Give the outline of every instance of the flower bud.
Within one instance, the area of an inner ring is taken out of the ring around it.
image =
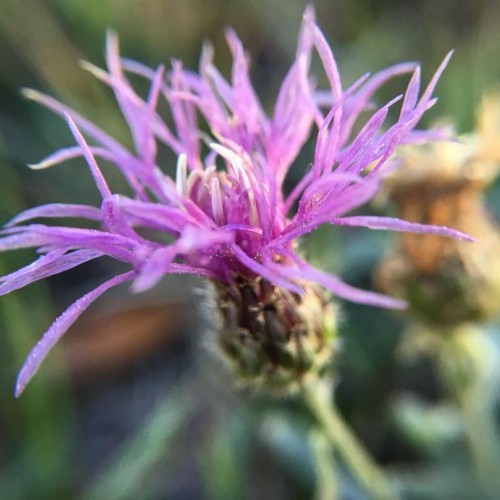
[[[335,320],[334,308],[317,288],[311,286],[307,287],[304,295],[299,295],[271,284],[262,278],[250,279],[239,278],[232,286],[214,282],[215,296],[217,339],[220,350],[240,385],[281,395],[293,392],[299,388],[306,378],[323,376],[331,365],[334,352]]]
[[[495,162],[500,159],[498,148],[493,148],[491,138],[495,131],[500,138],[500,124],[493,119],[500,107],[498,102],[496,107],[483,105],[479,120],[479,131],[461,143],[438,143],[426,148],[408,148],[402,152],[403,165],[397,174],[388,179],[388,195],[395,204],[399,217],[417,222],[453,227],[474,237],[477,243],[470,244],[429,234],[425,235],[403,234],[398,244],[388,253],[378,270],[376,277],[379,287],[386,292],[403,297],[410,302],[410,309],[419,319],[431,324],[450,325],[487,318],[500,312],[500,253],[500,233],[488,214],[483,202],[483,191],[493,180],[497,174]]]

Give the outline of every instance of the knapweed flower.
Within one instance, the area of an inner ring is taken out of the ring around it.
[[[236,310],[241,328],[250,328],[257,320],[260,331],[289,336],[291,331],[301,332],[302,316],[293,317],[294,306],[278,307],[271,302],[278,296],[300,301],[306,287],[318,285],[344,299],[384,307],[402,307],[404,302],[355,288],[307,263],[296,250],[297,239],[324,224],[432,233],[466,239],[462,233],[440,227],[432,227],[384,217],[345,216],[377,194],[384,171],[395,166],[392,154],[398,145],[434,137],[437,133],[414,131],[419,119],[437,101],[432,95],[437,82],[448,61],[448,55],[420,96],[420,68],[414,63],[399,64],[374,75],[366,75],[344,90],[332,52],[308,9],[301,27],[295,59],[283,80],[271,114],[266,114],[249,80],[249,61],[236,34],[229,29],[226,34],[233,61],[229,80],[213,66],[211,49],[207,46],[203,52],[198,73],[184,69],[181,63],[175,60],[170,71],[150,69],[137,62],[120,58],[116,36],[109,35],[106,48],[107,72],[85,63],[85,67],[111,88],[133,136],[133,153],[79,114],[49,97],[28,89],[25,94],[67,120],[77,145],[58,150],[34,168],[46,168],[76,157],[84,157],[102,198],[101,207],[67,204],[50,204],[27,210],[10,221],[2,232],[0,251],[34,247],[40,255],[32,264],[1,278],[0,293],[5,294],[33,282],[106,255],[130,265],[130,271],[110,278],[75,302],[52,325],[30,353],[18,377],[16,395],[20,394],[47,354],[80,314],[106,290],[130,280],[135,293],[151,288],[166,274],[183,273],[205,277],[224,287],[247,281],[262,313],[253,317],[246,298]],[[405,73],[412,74],[406,92],[373,112],[363,125],[358,118],[373,109],[372,96],[387,80]],[[288,194],[282,189],[291,165],[314,129],[315,151],[302,179]],[[125,178],[133,195],[113,194],[96,162],[101,159],[114,165]],[[95,230],[28,222],[45,217],[76,217],[96,222]],[[157,163],[157,143],[165,145],[178,157],[176,179],[169,178]],[[310,74],[310,61],[315,51],[320,57],[329,85],[327,89],[317,88]],[[150,81],[149,95],[144,99],[136,93],[127,78],[127,72]],[[171,236],[169,244],[151,239],[137,230],[145,228]],[[400,111],[395,123],[383,129],[389,109],[400,100]],[[168,105],[170,115],[163,118],[157,108],[161,99]],[[238,286],[240,295],[246,288]]]

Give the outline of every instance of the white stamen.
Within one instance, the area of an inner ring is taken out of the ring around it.
[[[211,166],[206,167],[204,171],[203,172],[203,177],[204,181],[207,185],[211,183],[212,179],[216,173],[216,169],[215,165],[211,165]]]
[[[212,212],[215,222],[220,225],[224,225],[224,212],[222,200],[222,196],[219,181],[217,177],[214,177],[211,182],[211,202]]]
[[[200,170],[195,170],[191,172],[190,173],[187,179],[187,193],[193,194],[193,190],[198,181],[203,181],[202,173],[200,173]]]
[[[211,148],[224,158],[229,161],[239,182],[243,185],[246,190],[251,190],[251,184],[247,174],[244,168],[242,158],[238,155],[229,149],[221,145],[214,143],[210,144]]]
[[[185,153],[183,153],[178,156],[176,172],[176,188],[179,195],[183,196],[187,196],[187,157]]]
[[[259,221],[258,212],[255,199],[255,195],[250,180],[244,167],[243,160],[240,156],[224,146],[214,143],[209,146],[226,160],[230,162],[235,175],[241,187],[245,189],[248,199],[248,219],[251,225],[259,226]]]
[[[251,184],[247,174],[243,166],[243,163],[239,158],[238,161],[233,164],[236,170],[238,179],[241,184],[243,184],[244,188],[250,192],[251,192]]]

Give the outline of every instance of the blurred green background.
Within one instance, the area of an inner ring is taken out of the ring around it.
[[[27,288],[0,299],[0,499],[107,498],[192,499],[289,499],[313,498],[314,478],[307,438],[307,418],[292,400],[270,401],[235,394],[209,353],[205,321],[191,312],[201,302],[198,281],[167,279],[151,294],[134,298],[123,289],[98,302],[82,319],[48,361],[19,401],[12,396],[16,373],[28,351],[56,315],[114,264],[104,261]],[[297,34],[305,2],[290,0],[17,0],[0,0],[0,218],[2,223],[22,209],[47,202],[94,203],[98,196],[86,169],[77,162],[36,173],[25,167],[73,141],[63,121],[19,95],[22,87],[36,88],[64,101],[130,146],[130,138],[109,91],[78,66],[82,58],[102,67],[105,32],[110,27],[119,34],[123,54],[153,67],[176,58],[195,70],[203,41],[211,40],[216,47],[216,62],[227,75],[230,61],[222,30],[229,25],[237,31],[252,59],[253,81],[265,105],[269,106],[294,55]],[[427,413],[409,403],[403,406],[397,427],[393,417],[393,396],[403,394],[431,401],[444,400],[443,389],[426,359],[404,367],[395,354],[403,326],[402,319],[384,311],[347,304],[343,305],[342,352],[338,364],[338,400],[342,411],[379,461],[397,473],[405,498],[480,498],[455,413],[446,406]],[[319,23],[334,50],[346,87],[362,74],[405,60],[421,60],[426,81],[450,48],[456,52],[438,87],[439,104],[426,117],[426,125],[444,117],[453,121],[460,133],[473,130],[475,109],[483,92],[500,87],[500,2],[491,0],[387,0],[329,1],[314,1]],[[391,236],[385,234],[327,229],[320,231],[305,244],[306,251],[324,267],[341,273],[349,282],[370,288],[372,271]],[[1,256],[0,268],[5,273],[30,260],[30,252]],[[339,467],[345,498],[365,498],[346,471]],[[489,195],[491,211],[500,214],[500,199],[494,186]],[[381,102],[404,87],[399,79],[380,95]],[[109,171],[113,186],[121,186]],[[491,339],[498,335],[493,325]]]

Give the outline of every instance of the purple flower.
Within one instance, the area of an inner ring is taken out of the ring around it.
[[[416,224],[385,217],[345,216],[377,194],[384,173],[395,166],[394,149],[401,144],[434,138],[439,133],[413,131],[424,112],[437,101],[431,94],[451,55],[447,56],[420,96],[420,69],[415,63],[402,63],[371,76],[365,75],[344,91],[333,55],[310,11],[306,11],[299,37],[295,59],[283,81],[270,117],[265,113],[250,83],[248,61],[238,37],[229,29],[226,34],[233,61],[230,81],[226,80],[213,65],[210,46],[204,48],[198,73],[184,69],[177,60],[166,75],[162,66],[155,71],[135,61],[120,58],[116,36],[110,35],[107,42],[107,72],[85,63],[85,67],[112,89],[132,134],[135,152],[127,149],[79,114],[53,99],[29,89],[25,94],[66,119],[77,144],[57,151],[32,168],[46,168],[83,155],[102,198],[101,207],[53,203],[24,211],[11,220],[1,234],[0,251],[34,247],[41,256],[29,265],[0,279],[1,295],[105,255],[130,264],[130,272],[113,277],[75,302],[56,320],[30,353],[17,380],[16,395],[21,393],[49,351],[81,313],[106,290],[129,280],[135,293],[153,287],[165,274],[180,273],[192,274],[229,284],[237,277],[260,278],[292,292],[301,293],[303,283],[315,282],[343,299],[385,307],[404,307],[401,301],[351,287],[335,277],[311,266],[296,251],[296,239],[324,224],[431,233],[463,239],[471,239],[452,229]],[[406,92],[376,110],[360,128],[359,116],[372,106],[371,97],[388,79],[406,73],[412,74]],[[282,186],[291,166],[313,129],[316,137],[314,157],[303,178],[288,195]],[[114,164],[130,185],[133,196],[114,194],[101,173],[96,158]],[[166,176],[156,161],[157,143],[165,145],[178,156],[176,179]],[[77,217],[96,222],[96,230],[30,222],[45,217]],[[316,89],[308,70],[314,50],[318,53],[330,86],[325,90]],[[128,72],[150,81],[150,90],[146,100],[138,96],[127,79]],[[147,228],[171,235],[171,243],[162,243],[142,237],[137,228]],[[395,124],[382,128],[390,108],[399,100],[401,109]],[[169,105],[171,128],[156,109],[161,98]],[[211,133],[204,132],[199,123],[200,118],[207,123]]]

